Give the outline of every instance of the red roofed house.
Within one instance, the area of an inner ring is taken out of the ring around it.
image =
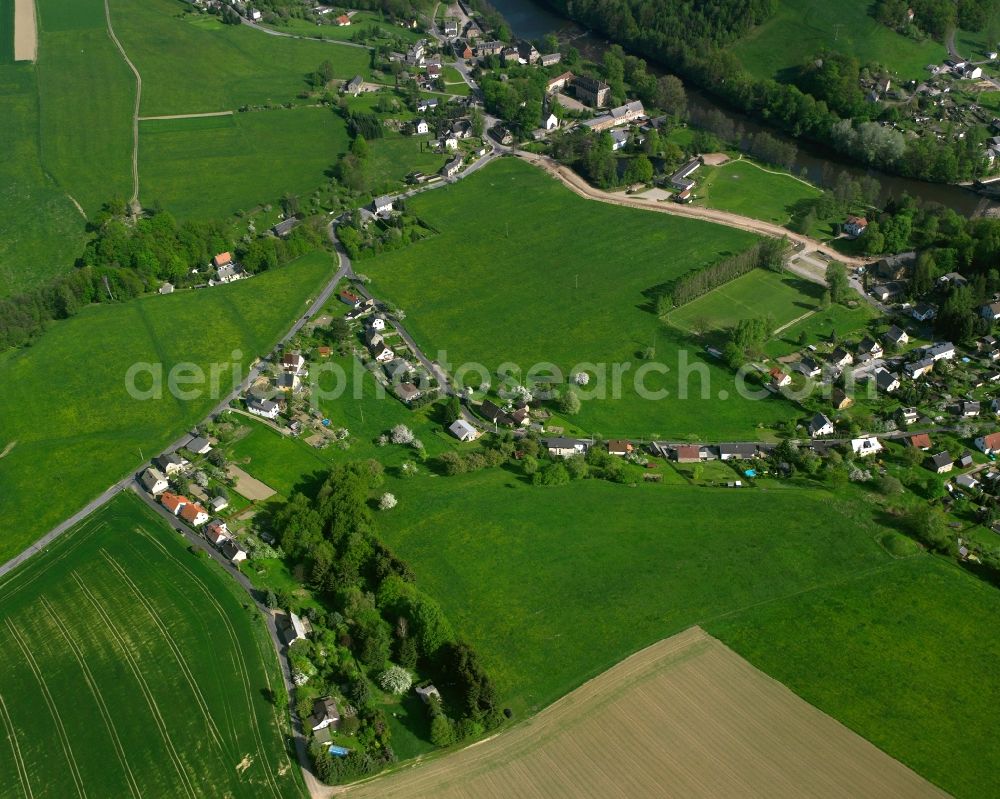
[[[200,526],[209,520],[209,515],[205,509],[197,503],[188,503],[183,506],[180,511],[180,516],[190,524],[196,527]]]
[[[343,14],[337,17],[336,22],[338,26],[351,26],[351,21],[350,17],[345,14]]]
[[[908,438],[908,442],[911,447],[918,448],[924,451],[930,450],[932,443],[928,434],[924,433],[913,435]]]
[[[224,541],[229,539],[228,529],[225,521],[219,519],[215,519],[208,524],[205,531],[206,536],[210,542],[217,546]]]
[[[700,445],[681,445],[676,448],[676,458],[678,463],[685,463],[700,462],[702,459]]]
[[[978,437],[975,441],[975,445],[984,453],[988,455],[996,452],[1000,452],[1000,432]]]
[[[634,448],[633,444],[626,440],[608,440],[608,450],[610,454],[624,457],[633,452]]]
[[[359,307],[361,304],[361,298],[356,294],[348,290],[340,291],[339,297],[342,302],[355,308]]]
[[[213,257],[212,262],[213,266],[217,268],[221,266],[227,265],[232,263],[232,256],[230,252],[223,252]]]
[[[849,216],[843,227],[846,234],[852,238],[856,238],[863,234],[867,228],[869,222],[863,217]]]
[[[778,367],[775,367],[770,370],[770,375],[774,384],[779,387],[785,386],[791,383],[791,377],[785,373]]]
[[[461,56],[464,60],[468,60],[473,58],[474,54],[472,49],[467,43]]]
[[[167,491],[162,494],[160,498],[161,503],[167,510],[176,515],[190,502],[186,497]]]

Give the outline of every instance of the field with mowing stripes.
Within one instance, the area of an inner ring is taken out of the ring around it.
[[[124,493],[0,583],[0,717],[4,728],[0,743],[0,796],[171,797],[302,797],[301,772],[284,751],[284,731],[289,725],[269,698],[283,688],[275,654],[262,621],[234,581],[214,563],[188,553],[181,538],[132,495]]]

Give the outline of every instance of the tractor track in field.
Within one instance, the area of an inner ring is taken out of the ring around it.
[[[136,79],[136,90],[134,107],[132,119],[133,145],[131,160],[132,178],[133,185],[130,206],[135,214],[139,209],[139,176],[138,161],[139,139],[139,113],[142,89],[142,79],[138,70],[127,54],[123,46],[114,31],[112,24],[109,0],[104,0],[104,7],[108,34]]]

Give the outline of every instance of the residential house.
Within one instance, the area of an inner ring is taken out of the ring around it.
[[[625,457],[634,451],[634,446],[629,440],[608,440],[607,445],[609,454]]]
[[[287,646],[298,640],[306,640],[308,631],[304,620],[296,614],[290,612],[287,617],[287,622],[284,632],[284,636]]]
[[[974,418],[979,416],[981,411],[981,403],[973,401],[961,401],[958,406],[958,413],[964,418]]]
[[[830,360],[832,365],[838,368],[843,368],[853,363],[853,356],[844,347],[838,347],[831,353]]]
[[[186,496],[175,494],[166,490],[160,496],[160,502],[168,511],[177,516],[182,508],[190,502]]]
[[[229,505],[228,499],[222,496],[215,496],[209,503],[212,510],[217,513],[227,508]]]
[[[585,455],[589,447],[587,442],[574,439],[558,437],[559,438],[550,438],[543,441],[549,453],[553,456],[567,458],[576,455]]]
[[[351,25],[351,19],[347,14],[342,14],[337,17],[335,21],[337,26],[344,27]]]
[[[441,137],[438,144],[442,150],[456,150],[458,147],[458,139],[449,133]]]
[[[339,724],[341,717],[335,701],[330,697],[326,697],[315,700],[313,707],[313,711],[309,719],[310,726],[313,731],[317,731],[325,729],[329,727],[336,729]]]
[[[954,465],[954,461],[948,452],[942,452],[935,455],[931,458],[932,467],[936,473],[941,474],[951,471]]]
[[[429,125],[425,119],[421,118],[422,119],[417,120],[414,126],[415,133],[418,135],[423,135],[429,133]]]
[[[707,457],[707,451],[699,445],[695,444],[693,445],[678,445],[673,451],[674,457],[678,463],[699,463]]]
[[[958,272],[950,272],[938,278],[938,283],[941,285],[960,287],[964,286],[968,284],[968,279]]]
[[[295,227],[299,224],[299,220],[294,217],[290,217],[279,222],[271,227],[271,232],[276,236],[280,238],[284,238],[288,236]]]
[[[919,449],[923,451],[927,451],[931,448],[932,444],[930,437],[927,433],[913,434],[906,439],[909,446]]]
[[[224,253],[220,256],[214,256],[213,263],[225,255],[225,262],[215,267],[215,278],[210,282],[218,284],[227,284],[242,279],[245,275],[243,268],[238,264],[232,261],[229,253]]]
[[[481,58],[492,56],[498,56],[502,54],[506,46],[502,41],[493,40],[495,41],[481,42],[476,45],[476,57]]]
[[[231,539],[227,539],[221,543],[220,549],[224,556],[234,564],[237,564],[247,559],[247,553],[237,544]]]
[[[606,105],[610,97],[610,86],[605,81],[588,76],[576,76],[573,81],[576,98],[582,102],[592,107],[601,107]]]
[[[301,382],[298,374],[293,372],[281,372],[276,379],[276,386],[279,390],[287,392],[294,392],[299,389]]]
[[[518,55],[520,59],[531,65],[536,64],[540,58],[540,53],[530,42],[522,41],[518,45]]]
[[[979,450],[988,455],[1000,452],[1000,432],[983,435],[975,439],[975,445]]]
[[[372,207],[373,212],[377,215],[389,215],[393,210],[393,205],[394,201],[393,197],[386,195],[376,196],[373,200]]]
[[[445,19],[442,29],[445,37],[457,37],[459,32],[458,25],[458,21],[454,19]]]
[[[916,408],[908,407],[900,408],[898,412],[898,417],[903,424],[908,425],[915,423],[917,420],[919,415]]]
[[[884,333],[882,337],[886,344],[891,346],[898,347],[906,345],[909,341],[909,337],[905,330],[894,324]]]
[[[169,488],[169,484],[165,475],[159,470],[154,467],[150,467],[143,471],[140,477],[140,482],[148,492],[155,496],[164,492]]]
[[[1000,302],[994,302],[981,306],[980,311],[980,316],[985,319],[992,321],[1000,320]]]
[[[835,429],[833,423],[825,414],[817,412],[808,425],[808,430],[811,437],[814,438],[831,435],[833,434]]]
[[[568,71],[548,80],[546,84],[546,92],[551,94],[560,91],[566,87],[567,83],[573,80],[574,76],[572,72]]]
[[[284,371],[299,374],[305,373],[305,358],[299,353],[288,352],[283,354],[282,361],[282,367]]]
[[[543,126],[546,131],[550,131],[555,129],[559,127],[559,120],[554,113],[550,113],[543,122]]]
[[[821,373],[821,368],[819,363],[814,359],[808,356],[803,358],[799,362],[795,364],[794,368],[808,378],[817,378]]]
[[[866,361],[883,357],[884,352],[883,348],[876,340],[869,336],[865,336],[859,344],[857,349],[858,357]]]
[[[873,297],[881,302],[885,302],[893,300],[903,295],[906,289],[905,283],[897,281],[877,284],[872,287],[869,292]]]
[[[925,348],[924,353],[925,357],[930,358],[934,361],[943,360],[950,360],[954,358],[956,353],[956,348],[951,342],[941,342]]]
[[[831,394],[831,404],[835,410],[843,410],[853,405],[853,399],[847,395],[845,391],[839,387],[835,387]]]
[[[404,380],[413,370],[412,366],[405,358],[396,358],[386,364],[383,368],[390,382],[398,384]]]
[[[513,424],[513,419],[507,412],[500,408],[494,403],[488,399],[482,401],[478,409],[479,414],[488,421],[497,425],[502,425],[509,426]]]
[[[968,490],[974,490],[979,486],[979,482],[972,474],[962,474],[954,478],[954,483],[959,487]]]
[[[439,100],[436,98],[428,98],[419,100],[416,108],[417,112],[422,113],[436,109],[439,104]]]
[[[856,456],[863,457],[867,457],[878,453],[884,448],[876,437],[870,436],[857,439],[852,439],[851,443],[853,452]]]
[[[439,702],[441,701],[441,695],[437,688],[432,683],[425,686],[416,686],[415,689],[416,694],[420,697],[423,703],[428,704],[433,700]]]
[[[280,408],[275,402],[268,400],[259,400],[255,398],[248,398],[246,401],[247,411],[252,414],[258,416],[271,420],[274,420],[278,415]]]
[[[773,386],[782,387],[789,385],[792,381],[791,376],[784,372],[779,367],[773,367],[769,372]]]
[[[933,370],[934,360],[929,358],[925,358],[913,362],[907,363],[904,367],[904,371],[907,376],[912,379],[917,379],[925,375]]]
[[[376,361],[383,364],[392,361],[395,357],[394,351],[386,345],[383,341],[371,348],[371,352]]]
[[[461,442],[470,442],[475,440],[478,436],[478,431],[471,425],[463,419],[458,419],[449,426],[449,431],[458,438]]]
[[[218,546],[224,541],[229,539],[229,533],[228,528],[225,522],[219,519],[214,519],[207,524],[204,531],[205,536],[213,545]]]
[[[176,453],[165,453],[153,459],[153,462],[163,473],[169,477],[182,471],[190,462]]]
[[[757,457],[757,445],[754,443],[723,443],[719,445],[719,456],[721,460],[750,460]]]
[[[561,54],[559,53],[543,54],[539,59],[540,66],[545,67],[553,66],[561,62]]]
[[[671,175],[670,180],[671,186],[678,191],[682,191],[691,189],[697,184],[689,177],[703,164],[699,158],[693,158]]]
[[[458,174],[462,167],[463,163],[463,159],[460,155],[446,163],[441,170],[441,173],[444,177],[449,178],[453,177]]]
[[[370,349],[372,349],[383,344],[384,340],[382,334],[375,330],[370,328],[364,332],[364,341],[366,346]]]
[[[198,436],[199,437],[193,437],[186,445],[186,449],[194,454],[203,455],[207,454],[212,448],[210,443],[206,438]]]
[[[888,256],[878,261],[874,268],[874,272],[877,277],[888,280],[901,280],[907,278],[916,260],[916,251],[909,252]]]
[[[971,468],[974,464],[974,460],[972,454],[967,449],[960,457],[957,464],[960,468]]]
[[[900,387],[900,382],[896,376],[884,368],[878,368],[875,372],[875,379],[877,387],[882,391],[888,393],[892,393]]]
[[[843,227],[845,233],[852,238],[856,238],[860,236],[866,231],[868,225],[868,221],[865,217],[849,216]]]
[[[195,502],[191,502],[182,507],[179,515],[187,522],[194,527],[198,527],[206,523],[210,517],[206,510],[199,504]]]
[[[916,321],[923,322],[930,321],[936,317],[937,311],[935,306],[926,302],[920,302],[911,310],[911,315]]]
[[[371,318],[367,325],[370,330],[381,332],[386,331],[387,323],[386,317],[382,314],[377,314]]]
[[[418,387],[414,383],[408,382],[404,382],[394,388],[394,392],[398,398],[408,405],[420,397],[422,393]]]
[[[617,151],[623,149],[627,144],[629,140],[629,135],[628,131],[622,130],[615,130],[610,133],[612,140],[612,150]]]
[[[260,22],[263,15],[261,11],[256,9],[250,9],[247,13],[247,17],[250,21],[255,22]]]
[[[175,289],[174,285],[168,282],[164,282],[158,290],[158,294],[164,295],[173,293]]]
[[[472,48],[469,44],[465,44],[462,49],[460,54],[462,59],[468,61],[474,57],[474,52]]]
[[[361,306],[362,300],[360,296],[349,290],[344,289],[340,292],[338,296],[341,302],[348,305],[353,308],[357,308]],[[389,205],[391,211],[391,201]]]

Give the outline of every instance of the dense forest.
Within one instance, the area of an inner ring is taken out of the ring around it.
[[[910,139],[889,125],[867,118],[874,110],[861,108],[857,78],[868,68],[841,54],[817,53],[818,67],[800,70],[798,84],[757,79],[742,68],[737,58],[725,48],[773,13],[776,0],[718,0],[703,4],[656,4],[643,0],[545,0],[552,8],[584,25],[598,30],[636,52],[656,60],[740,110],[764,120],[795,137],[803,137],[830,147],[860,162],[902,175],[938,182],[954,182],[979,176],[985,167],[981,143],[987,132],[976,128],[963,138],[926,136]],[[995,0],[968,0],[973,5],[988,7]]]

